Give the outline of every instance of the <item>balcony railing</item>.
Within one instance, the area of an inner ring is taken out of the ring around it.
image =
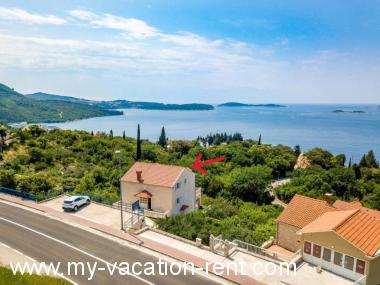
[[[239,240],[234,239],[236,240],[233,240],[233,243],[237,244],[237,247],[246,251],[253,254],[266,257],[277,261],[284,262],[289,262],[295,259],[296,257],[300,255],[300,251],[295,252],[294,254],[290,256],[270,251],[264,248]]]

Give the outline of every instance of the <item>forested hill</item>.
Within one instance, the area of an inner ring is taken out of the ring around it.
[[[100,101],[96,101],[78,98],[75,97],[56,95],[39,92],[37,93],[26,95],[29,97],[34,99],[43,101],[46,100],[55,100],[71,102],[82,103],[97,106],[106,109],[135,109],[158,110],[210,110],[214,109],[213,105],[196,103],[180,104],[167,104],[155,102],[138,102],[126,100]]]
[[[34,123],[43,122],[60,122],[87,118],[101,116],[118,115],[123,113],[115,110],[108,110],[86,104],[82,104],[73,102],[52,100],[40,101],[30,98],[19,93],[6,85],[0,84],[0,123],[5,124],[15,122],[20,122],[25,121]]]

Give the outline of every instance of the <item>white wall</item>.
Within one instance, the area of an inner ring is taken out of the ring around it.
[[[173,205],[172,214],[175,215],[180,214],[180,209],[182,205],[187,205],[190,207],[185,210],[185,212],[189,212],[195,209],[196,194],[195,181],[195,175],[191,170],[185,169],[177,179],[177,183],[181,183],[179,188],[174,187],[174,189],[172,197],[172,201]],[[178,205],[176,202],[177,198],[180,198],[180,202]],[[185,182],[186,179],[186,184]]]
[[[134,195],[144,190],[149,191],[152,195],[151,202],[152,210],[159,212],[165,212],[172,209],[172,195],[173,189],[171,188],[150,185],[146,185],[142,183],[127,182],[123,181],[121,183],[123,198],[123,203],[127,203],[130,204],[140,199]]]

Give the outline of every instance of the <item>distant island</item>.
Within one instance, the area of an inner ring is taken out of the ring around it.
[[[273,104],[251,104],[235,102],[226,102],[228,103],[219,104],[218,107],[286,107],[285,105]]]
[[[349,111],[351,110],[346,110],[336,109],[338,110],[334,110],[333,113],[365,113],[365,111],[359,110],[355,110]]]
[[[82,99],[74,97],[57,95],[38,92],[39,93],[28,94],[27,97],[35,99],[40,101],[51,100],[71,102],[79,103],[84,104],[91,105],[99,107],[103,109],[135,109],[158,110],[191,110],[189,111],[198,110],[213,110],[215,106],[208,104],[193,103],[183,104],[168,104],[153,102],[137,102],[125,100],[101,101],[96,101],[92,100]]]

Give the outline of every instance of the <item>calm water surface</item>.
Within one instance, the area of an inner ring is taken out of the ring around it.
[[[361,155],[372,148],[380,160],[380,107],[372,105],[349,106],[345,105],[291,105],[283,108],[254,107],[234,108],[221,107],[211,111],[160,111],[129,109],[123,110],[125,114],[121,116],[101,117],[63,123],[49,124],[65,129],[108,132],[112,129],[115,135],[121,135],[124,130],[127,136],[136,136],[136,127],[139,122],[141,126],[141,137],[157,142],[162,126],[164,126],[168,137],[172,139],[193,139],[200,135],[218,132],[225,132],[229,133],[238,132],[242,133],[244,138],[250,138],[257,139],[261,133],[263,143],[280,144],[292,146],[299,144],[303,150],[319,146],[324,148],[336,154],[344,153],[356,161],[360,159]],[[333,113],[337,108],[348,111],[359,110],[365,111],[365,113]]]

